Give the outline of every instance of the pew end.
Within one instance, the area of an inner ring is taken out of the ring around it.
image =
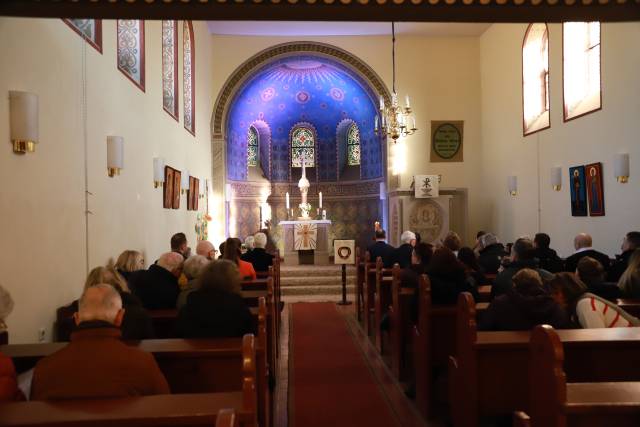
[[[521,411],[515,411],[513,415],[513,427],[531,427],[530,418],[525,412]]]

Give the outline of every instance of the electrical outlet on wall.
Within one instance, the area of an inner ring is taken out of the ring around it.
[[[40,328],[38,331],[38,341],[40,342],[44,342],[45,340],[46,331],[45,328]]]

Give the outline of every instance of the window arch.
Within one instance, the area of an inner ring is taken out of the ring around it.
[[[171,115],[174,119],[178,120],[178,83],[177,78],[178,70],[177,55],[178,57],[177,34],[177,22],[173,20],[162,20],[162,69],[163,107],[165,111]]]
[[[144,20],[117,20],[117,59],[118,69],[137,86],[144,92],[145,90],[145,51]]]
[[[184,123],[184,127],[195,136],[195,51],[193,27],[191,21],[184,21],[183,26],[183,83]]]
[[[349,129],[347,135],[347,164],[350,166],[355,166],[360,165],[360,134],[359,129],[354,122]]]
[[[564,120],[566,121],[597,110],[601,109],[601,86],[600,63],[601,59],[600,26],[600,22],[568,22],[563,24],[563,80]]]
[[[305,167],[315,167],[315,139],[313,130],[307,127],[299,127],[293,130],[291,138],[291,167],[302,167],[302,159],[304,158]]]
[[[535,23],[529,25],[525,34],[522,49],[523,109],[523,132],[525,136],[546,128],[550,127],[549,100],[549,41],[547,24],[542,23]]]
[[[259,160],[259,134],[257,130],[252,126],[250,126],[247,135],[247,165],[250,167],[258,166]]]

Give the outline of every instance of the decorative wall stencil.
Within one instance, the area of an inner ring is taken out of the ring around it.
[[[430,162],[463,162],[463,121],[431,121],[431,151]]]
[[[446,218],[443,209],[437,201],[432,199],[425,199],[414,202],[410,208],[407,229],[421,234],[422,241],[430,243],[436,242],[441,236],[446,222],[448,227],[448,222]]]
[[[184,21],[183,26],[183,70],[184,126],[187,130],[195,136],[195,44],[193,28],[191,21]]]
[[[569,168],[570,200],[571,198],[571,210],[572,216],[587,216],[587,199],[586,190],[585,169],[583,165]]]
[[[145,90],[145,54],[144,21],[140,20],[117,20],[117,59],[118,69],[143,91]]]
[[[93,47],[99,52],[102,53],[102,20],[90,19],[62,19],[66,24],[83,38]]]
[[[178,82],[177,78],[178,70],[178,64],[177,59],[178,55],[177,36],[177,21],[173,20],[162,20],[162,74],[163,96],[163,108],[174,118],[178,121]]]
[[[163,190],[163,207],[170,210],[173,206],[173,193],[174,185],[173,187],[174,180],[173,178],[174,174],[174,170],[169,166],[165,166],[164,176],[165,178]],[[178,189],[179,192],[179,186]]]
[[[602,177],[602,163],[593,163],[585,166],[586,180],[586,187],[588,196],[589,212],[590,216],[605,216],[604,191]]]
[[[181,189],[181,171],[175,170],[174,168],[173,175],[173,194],[172,209],[180,209]]]
[[[415,189],[415,198],[434,198],[439,196],[439,179],[438,175],[417,175],[414,177]]]

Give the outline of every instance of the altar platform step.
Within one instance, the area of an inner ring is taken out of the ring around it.
[[[341,278],[341,265],[287,265],[282,262],[280,269],[281,269],[281,278],[302,277],[329,276]],[[347,266],[347,277],[351,276],[355,277],[356,271],[354,266]]]
[[[325,301],[338,300],[342,294],[341,266],[337,265],[327,265],[321,266],[311,265],[289,266],[281,264],[281,294],[285,302],[310,301]],[[347,294],[352,295],[355,293],[356,273],[354,266],[347,266]]]

